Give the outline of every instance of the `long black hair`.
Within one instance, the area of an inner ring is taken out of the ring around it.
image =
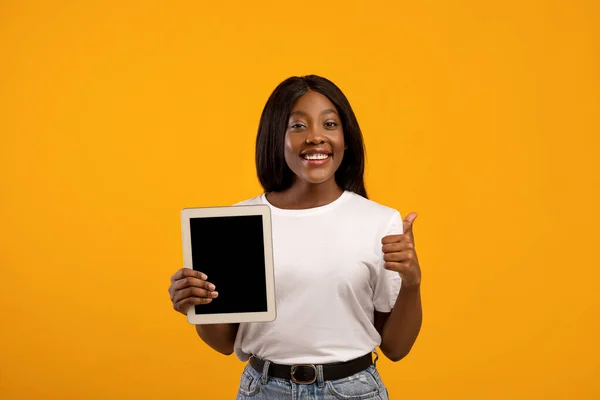
[[[347,147],[341,164],[335,174],[335,181],[342,189],[354,192],[367,198],[364,182],[365,151],[362,133],[355,115],[348,100],[341,90],[332,82],[325,78],[313,75],[298,77],[290,77],[278,85],[269,98],[263,110],[260,120],[256,142],[256,167],[259,180],[265,192],[279,192],[291,187],[293,180],[293,173],[288,166],[284,157],[284,140],[291,111],[297,99],[304,95],[310,90],[326,96],[335,106],[339,114],[344,134],[344,142]]]

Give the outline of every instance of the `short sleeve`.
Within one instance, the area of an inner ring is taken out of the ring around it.
[[[375,310],[381,312],[391,312],[401,288],[401,277],[397,272],[384,269],[383,251],[381,251],[381,243],[379,240],[380,264],[378,270],[378,275],[375,284],[373,301]],[[403,233],[403,223],[399,212],[395,211],[390,222],[388,224],[382,237],[390,235]]]

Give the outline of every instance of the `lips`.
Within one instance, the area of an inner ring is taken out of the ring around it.
[[[302,156],[305,160],[315,161],[320,160],[325,160],[329,158],[330,156],[329,154],[321,153],[310,153]]]
[[[332,152],[330,150],[322,148],[314,148],[310,149],[307,149],[302,152],[300,156],[303,160],[303,162],[311,166],[320,166],[324,165],[328,163],[332,156]]]
[[[322,148],[310,148],[312,149],[307,149],[301,152],[300,156],[304,159],[313,161],[325,160],[331,157],[332,153],[330,150]]]

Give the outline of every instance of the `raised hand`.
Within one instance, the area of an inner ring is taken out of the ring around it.
[[[385,236],[382,240],[382,250],[384,254],[385,268],[399,273],[402,279],[402,287],[420,286],[421,278],[421,271],[415,249],[413,230],[413,224],[418,215],[414,212],[407,215],[403,222],[403,234],[399,235],[391,235]]]

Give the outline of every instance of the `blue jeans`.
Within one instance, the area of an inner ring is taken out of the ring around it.
[[[317,381],[311,384],[297,384],[291,381],[278,378],[268,377],[258,372],[248,363],[243,371],[236,400],[345,400],[388,400],[388,394],[374,363],[365,370],[343,379],[328,381],[323,380],[322,366],[317,366]],[[269,362],[265,361],[265,369],[268,369]]]

